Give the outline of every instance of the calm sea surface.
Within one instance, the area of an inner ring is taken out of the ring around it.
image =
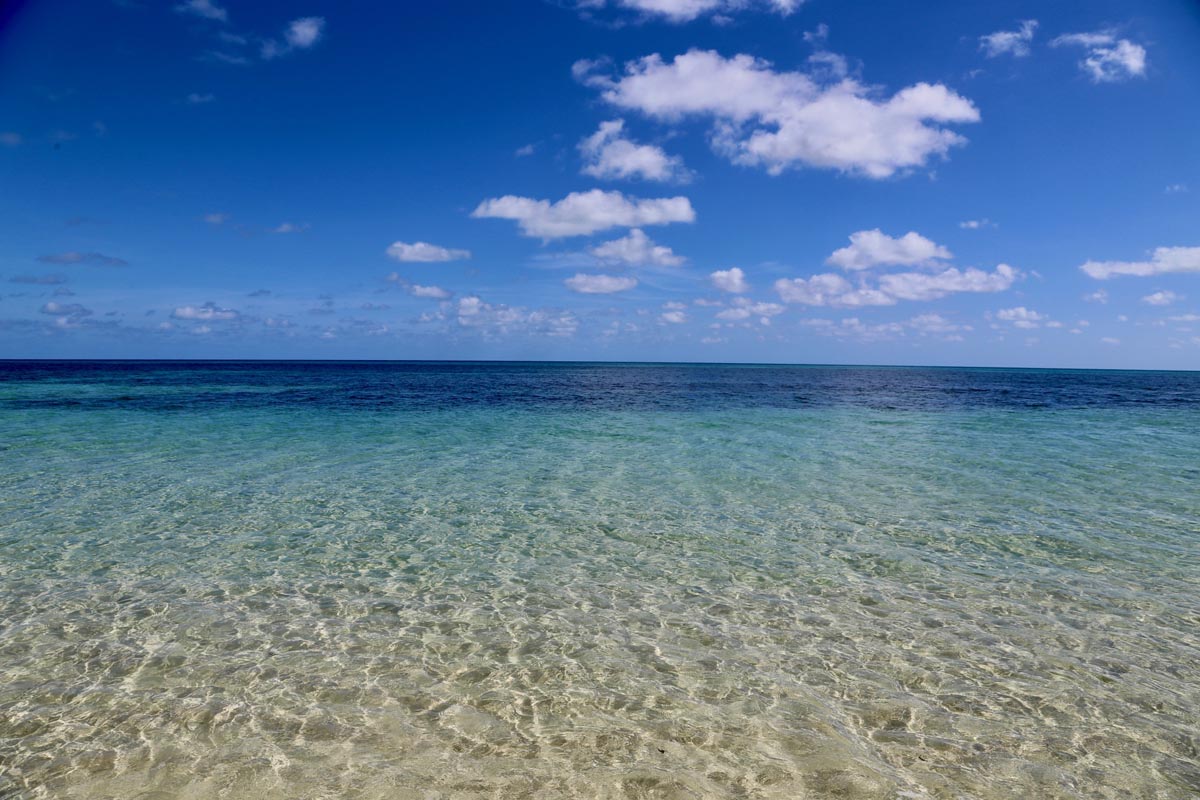
[[[1200,373],[730,366],[467,363],[0,363],[0,798],[174,798],[1102,798],[1176,800],[1200,794]]]

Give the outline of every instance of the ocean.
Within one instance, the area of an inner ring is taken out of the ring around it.
[[[279,798],[1195,798],[1200,785],[1200,373],[923,368],[579,363],[0,362],[0,798]]]

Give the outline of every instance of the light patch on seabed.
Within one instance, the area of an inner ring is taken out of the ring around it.
[[[1200,427],[1197,410],[1130,409],[905,411],[852,407],[631,411],[509,406],[336,412],[269,405],[211,411],[0,405],[4,436],[0,491],[0,796],[27,798],[835,798],[1188,798],[1200,791],[1195,720],[1200,709],[1200,571],[1195,544],[1200,504],[1194,491]],[[29,396],[30,388],[5,385],[0,400]]]

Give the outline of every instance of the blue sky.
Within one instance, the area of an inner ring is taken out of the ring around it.
[[[850,0],[629,0],[397,3],[94,0],[9,4],[0,21],[0,357],[443,358],[663,360],[1200,368],[1200,5],[1182,0],[958,3],[857,2]]]

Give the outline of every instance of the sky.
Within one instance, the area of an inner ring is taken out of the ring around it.
[[[1200,4],[1187,0],[911,3],[894,0],[448,0],[401,3],[239,0],[50,0],[0,4],[0,358],[221,358],[614,360],[1200,369]]]

